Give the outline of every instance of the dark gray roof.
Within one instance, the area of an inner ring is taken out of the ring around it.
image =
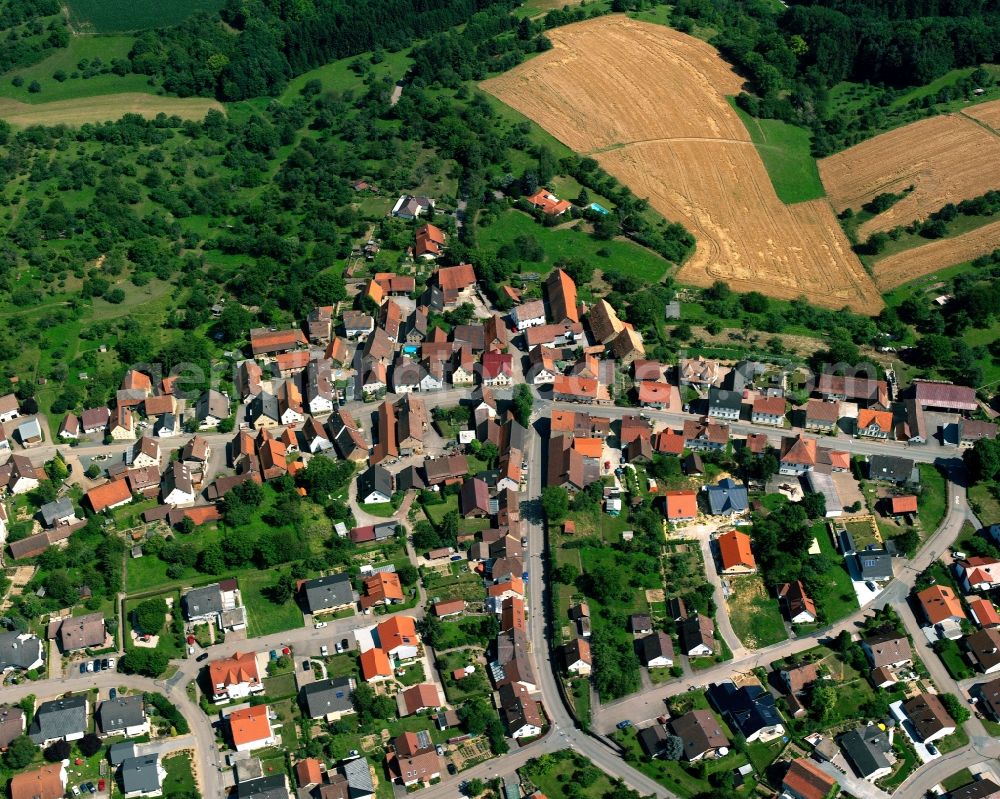
[[[361,757],[343,763],[340,768],[348,782],[350,797],[365,796],[376,792],[368,762],[365,758]]]
[[[188,619],[223,612],[222,594],[218,583],[207,586],[190,590],[182,598],[185,614]]]
[[[982,777],[960,788],[951,791],[948,795],[950,799],[989,799],[1000,794],[1000,786],[987,777]]]
[[[262,391],[249,403],[247,416],[248,420],[252,425],[258,418],[264,417],[277,421],[281,418],[279,407],[278,399],[275,395],[265,391]]]
[[[855,554],[856,563],[862,578],[866,580],[884,580],[891,579],[893,575],[891,557],[885,549],[865,549]]]
[[[303,586],[308,606],[311,612],[333,608],[349,604],[354,601],[354,591],[348,574],[340,573],[307,581]]]
[[[46,525],[52,526],[57,520],[74,514],[74,510],[72,502],[67,496],[52,502],[41,505],[40,512]]]
[[[877,726],[873,725],[848,732],[841,736],[838,742],[846,758],[858,776],[864,778],[880,769],[887,768],[891,765],[885,755],[889,748],[889,744],[885,735]]]
[[[716,388],[711,388],[709,394],[709,409],[724,409],[732,411],[740,411],[742,404],[742,393]]]
[[[715,515],[736,513],[746,511],[749,506],[747,487],[729,478],[725,478],[716,485],[707,486],[705,490],[709,501],[711,513]]]
[[[15,632],[0,633],[0,672],[12,667],[14,668],[27,669],[36,663],[42,656],[42,644],[39,638],[33,635],[28,635],[22,640],[23,634]]]
[[[353,682],[348,676],[335,679],[325,679],[305,685],[301,690],[302,701],[310,718],[319,718],[331,713],[352,711],[353,707],[352,702]]]
[[[237,786],[236,799],[287,799],[288,795],[287,781],[285,775],[276,775],[240,782]]]
[[[29,731],[29,737],[36,743],[40,744],[48,740],[61,739],[73,734],[87,731],[87,702],[85,697],[75,696],[42,703],[37,709]]]
[[[135,744],[130,742],[122,742],[113,744],[109,747],[108,754],[110,761],[113,766],[118,766],[126,759],[134,757],[136,752]]]
[[[707,693],[709,700],[716,710],[721,713],[730,726],[748,738],[763,728],[782,724],[782,719],[776,708],[774,696],[758,685],[746,685],[738,689],[732,681],[710,684]]]
[[[146,716],[143,697],[140,693],[105,701],[100,704],[97,714],[101,730],[105,733],[110,733],[124,730],[129,727],[139,726],[145,722]]]
[[[158,754],[150,754],[126,759],[121,763],[120,771],[123,791],[127,794],[134,792],[153,793],[161,788],[160,776],[158,770]]]
[[[649,727],[639,730],[637,736],[642,747],[648,756],[652,758],[656,757],[660,754],[669,735],[665,727],[661,724],[657,723]]]
[[[199,420],[205,420],[209,415],[219,419],[226,419],[230,414],[230,405],[226,397],[219,392],[214,390],[209,390],[202,393],[197,402],[196,407],[196,415]]]
[[[871,479],[890,481],[899,483],[913,481],[915,477],[919,481],[913,460],[896,456],[884,455],[872,455],[869,459],[869,475]]]
[[[392,475],[387,469],[378,465],[374,465],[358,476],[358,495],[359,499],[366,497],[373,492],[378,492],[387,497],[391,497],[393,484]]]

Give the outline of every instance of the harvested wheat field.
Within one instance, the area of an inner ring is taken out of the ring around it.
[[[889,256],[874,263],[873,270],[876,281],[882,291],[886,291],[942,268],[965,262],[1000,248],[1000,220],[954,237],[941,239]]]
[[[821,200],[787,207],[778,199],[751,138],[725,97],[739,93],[742,81],[710,45],[666,27],[612,15],[548,31],[554,48],[505,74],[481,84],[484,89],[533,120],[577,152],[588,154],[670,220],[682,221],[697,238],[696,251],[676,276],[683,282],[705,286],[722,279],[738,291],[756,290],[787,300],[803,295],[816,304],[874,314],[883,306],[876,287],[850,248],[828,203]]]
[[[202,98],[179,98],[134,92],[105,95],[35,104],[29,104],[6,98],[0,98],[0,118],[17,127],[25,127],[33,125],[61,125],[76,126],[84,124],[118,120],[126,113],[134,113],[150,119],[161,113],[178,116],[185,119],[202,120],[210,108],[225,113],[224,107],[218,101]]]
[[[1000,132],[1000,100],[996,100],[974,106],[963,111],[964,114],[987,125],[995,131]]]
[[[886,211],[861,225],[858,232],[862,240],[872,234],[923,219],[946,204],[978,196],[1000,185],[1000,137],[961,113],[925,119],[883,134],[819,161],[820,176],[831,201],[838,212],[848,207],[857,210],[876,195],[887,192],[900,193],[912,184],[916,189]]]

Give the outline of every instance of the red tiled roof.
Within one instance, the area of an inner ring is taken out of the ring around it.
[[[695,517],[697,514],[697,494],[693,491],[676,490],[665,492],[667,515],[667,520]]]
[[[86,496],[94,512],[100,512],[107,508],[130,500],[132,495],[127,480],[122,477],[89,490]]]
[[[757,568],[751,549],[749,536],[737,530],[733,530],[719,536],[717,540],[721,564],[724,570],[736,567]]]

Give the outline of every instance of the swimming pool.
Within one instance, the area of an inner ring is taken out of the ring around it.
[[[402,349],[405,354],[416,354],[418,351],[418,347],[414,345],[405,345]]]
[[[606,215],[611,212],[598,203],[595,202],[590,204],[589,208],[601,214]]]

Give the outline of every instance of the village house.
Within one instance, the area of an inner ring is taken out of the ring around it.
[[[759,397],[752,403],[751,421],[756,424],[763,424],[777,426],[783,426],[785,418],[786,403],[784,397]]]
[[[935,628],[942,637],[956,639],[962,637],[961,621],[966,618],[959,599],[949,586],[933,585],[915,595],[927,624]]]
[[[836,428],[840,415],[840,401],[826,401],[814,398],[808,400],[805,407],[805,430],[823,433],[832,433]]]
[[[264,688],[260,675],[257,657],[254,653],[243,653],[237,652],[231,657],[214,661],[209,664],[208,670],[209,684],[211,688],[213,702],[224,703],[231,700],[244,699],[252,695],[263,692]]]
[[[270,708],[266,705],[257,705],[234,711],[228,715],[229,736],[234,749],[238,752],[246,752],[268,746],[273,746],[278,743],[272,727],[270,717]]]
[[[96,513],[122,506],[132,501],[132,493],[127,479],[119,478],[86,491],[85,497],[92,510]]]
[[[544,303],[540,300],[531,300],[516,306],[510,311],[512,321],[515,327],[519,332],[523,332],[529,328],[543,326],[546,322]]]
[[[130,440],[135,438],[135,419],[132,411],[128,406],[118,405],[115,410],[108,425],[108,434],[111,439],[118,441]]]
[[[872,409],[862,409],[858,411],[857,424],[857,435],[861,437],[875,438],[884,440],[889,438],[893,431],[893,418],[891,412]]]
[[[678,623],[677,629],[681,652],[690,657],[708,656],[714,654],[716,645],[714,635],[715,630],[714,623],[710,617],[695,614]]]
[[[757,567],[751,548],[750,536],[735,529],[718,536],[716,540],[719,554],[720,574],[730,575],[756,573]]]
[[[302,331],[297,328],[282,330],[274,330],[266,328],[257,328],[250,331],[251,348],[253,356],[269,356],[301,348],[308,348],[308,341]]]
[[[197,401],[195,410],[200,429],[208,429],[218,427],[219,423],[230,416],[230,403],[228,398],[216,390],[207,390],[200,395]]]
[[[532,195],[525,198],[526,202],[533,207],[540,210],[545,214],[549,216],[560,216],[573,206],[569,201],[561,200],[552,193],[547,188],[541,187]]]
[[[580,319],[577,304],[577,288],[575,283],[569,275],[562,269],[557,268],[551,272],[545,281],[544,286],[549,312],[549,318],[552,323],[558,325],[566,323],[580,324]]]
[[[783,584],[778,588],[777,596],[788,620],[794,624],[808,624],[815,623],[818,619],[815,603],[806,593],[804,586],[800,580]]]

